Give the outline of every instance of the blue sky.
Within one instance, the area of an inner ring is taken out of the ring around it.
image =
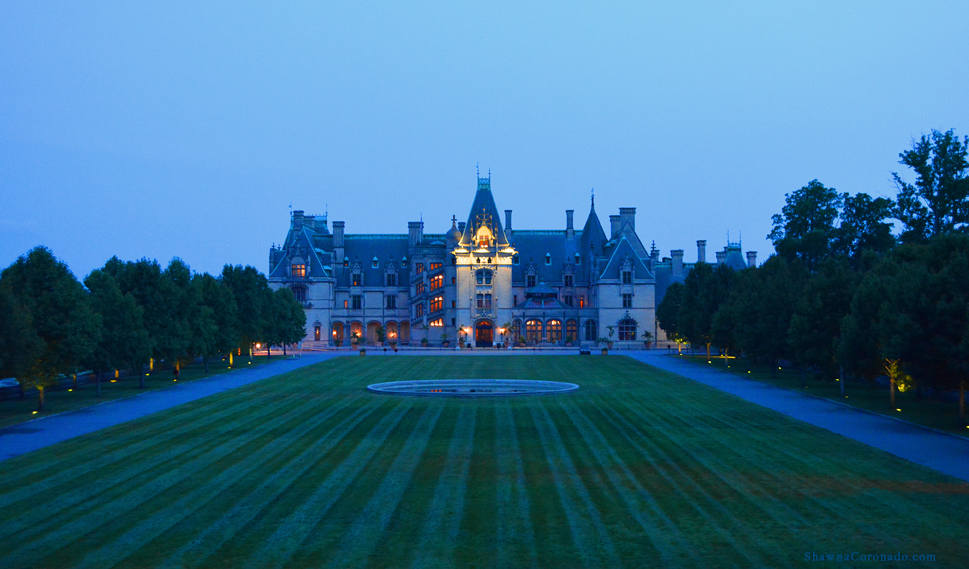
[[[475,165],[490,174],[498,208],[513,209],[516,229],[562,229],[568,208],[584,223],[592,187],[602,224],[621,207],[637,207],[637,233],[663,250],[685,248],[687,262],[695,259],[695,240],[708,240],[708,257],[742,232],[744,250],[757,250],[762,262],[773,249],[765,237],[785,195],[815,179],[840,191],[895,197],[891,171],[912,178],[898,162],[898,153],[931,128],[969,135],[969,2],[956,2],[364,2],[249,3],[239,2],[7,2],[0,3],[0,264],[5,267],[34,245],[47,245],[81,277],[117,254],[122,259],[181,257],[197,271],[219,272],[223,264],[251,264],[266,271],[269,245],[285,238],[290,207],[344,221],[349,233],[406,233],[406,222],[423,218],[426,232],[444,232],[453,216],[466,217],[475,189]]]

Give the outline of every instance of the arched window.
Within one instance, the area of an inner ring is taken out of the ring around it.
[[[549,342],[556,343],[561,341],[562,337],[562,324],[560,320],[553,320],[548,321],[547,328],[547,338]]]
[[[490,270],[482,269],[477,271],[476,272],[476,284],[481,285],[492,285],[492,273]]]
[[[565,337],[567,342],[573,342],[577,341],[578,337],[577,330],[577,321],[574,319],[569,319],[566,323],[566,333]]]
[[[584,326],[585,330],[585,340],[594,342],[598,341],[598,329],[597,324],[595,320],[587,320]]]
[[[522,324],[521,320],[516,319],[513,323],[512,328],[513,328],[514,340],[517,342],[522,336],[523,331]]]
[[[537,320],[528,320],[526,323],[526,341],[530,344],[541,342],[542,337],[542,332],[543,326],[541,321]]]
[[[636,337],[637,325],[636,321],[630,318],[626,318],[619,321],[618,326],[619,341],[635,341]]]

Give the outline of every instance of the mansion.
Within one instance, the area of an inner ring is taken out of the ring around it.
[[[575,229],[572,210],[566,210],[565,228],[552,230],[513,230],[511,210],[505,210],[503,223],[492,194],[490,178],[480,178],[466,222],[452,218],[452,227],[442,234],[424,233],[423,222],[409,222],[407,234],[347,234],[344,222],[334,221],[328,229],[326,216],[310,216],[299,210],[292,212],[290,228],[283,245],[270,249],[268,278],[271,288],[290,287],[307,312],[307,334],[303,346],[320,348],[347,345],[354,336],[369,345],[378,341],[381,330],[387,341],[415,345],[426,339],[431,346],[459,340],[481,348],[522,341],[529,345],[594,345],[603,337],[625,348],[642,347],[645,331],[661,342],[665,337],[656,324],[655,309],[670,283],[682,280],[693,264],[684,264],[682,250],[671,250],[671,256],[661,259],[654,243],[648,251],[635,230],[635,207],[620,208],[618,215],[610,215],[608,232],[602,227],[593,203],[582,229]],[[729,243],[716,259],[737,269],[755,265],[756,252],[748,252],[745,262],[739,244]],[[698,262],[705,262],[705,241],[698,241]]]

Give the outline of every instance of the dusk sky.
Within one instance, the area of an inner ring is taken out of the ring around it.
[[[895,197],[892,171],[914,180],[897,155],[933,129],[969,134],[969,2],[731,2],[198,2],[7,2],[0,6],[0,268],[37,245],[46,245],[81,278],[115,254],[123,260],[183,258],[194,270],[218,273],[227,262],[267,269],[269,247],[287,235],[290,207],[346,222],[347,233],[407,233],[407,222],[424,218],[426,233],[445,232],[453,215],[465,219],[475,194],[475,165],[490,173],[497,207],[512,210],[517,229],[565,229],[565,209],[574,209],[579,227],[588,215],[591,188],[603,226],[619,207],[637,207],[636,229],[647,246],[653,240],[665,256],[680,247],[693,262],[696,239],[708,239],[707,258],[742,233],[744,250],[757,250],[761,262],[774,250],[766,238],[787,194],[815,179],[842,192]]]

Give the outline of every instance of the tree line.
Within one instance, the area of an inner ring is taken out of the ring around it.
[[[959,421],[966,423],[964,394],[969,378],[969,185],[968,138],[959,139],[951,130],[924,136],[898,157],[915,172],[914,184],[893,173],[898,192],[895,200],[860,193],[854,196],[828,188],[816,180],[788,195],[781,213],[773,216],[771,239],[777,251],[762,266],[737,272],[723,265],[696,264],[682,283],[672,283],[657,310],[658,322],[672,340],[721,351],[769,362],[774,373],[779,360],[786,360],[821,379],[832,380],[848,375],[874,382],[877,376],[888,376],[893,408],[896,389],[913,387],[920,399],[926,389],[959,390]],[[899,235],[893,233],[893,219],[901,223]]]
[[[208,373],[208,360],[236,351],[251,355],[251,346],[257,342],[284,347],[305,337],[305,311],[287,287],[272,291],[265,276],[252,266],[225,266],[220,276],[194,272],[181,260],[175,257],[164,270],[156,260],[122,261],[114,257],[79,282],[73,273],[46,248],[37,246],[0,273],[0,377],[16,377],[22,394],[31,387],[38,390],[40,409],[44,404],[44,389],[57,383],[59,376],[92,370],[97,378],[97,393],[100,397],[100,378],[107,371],[121,369],[139,373],[142,388],[145,384],[144,368],[153,361],[175,366],[201,357]]]

